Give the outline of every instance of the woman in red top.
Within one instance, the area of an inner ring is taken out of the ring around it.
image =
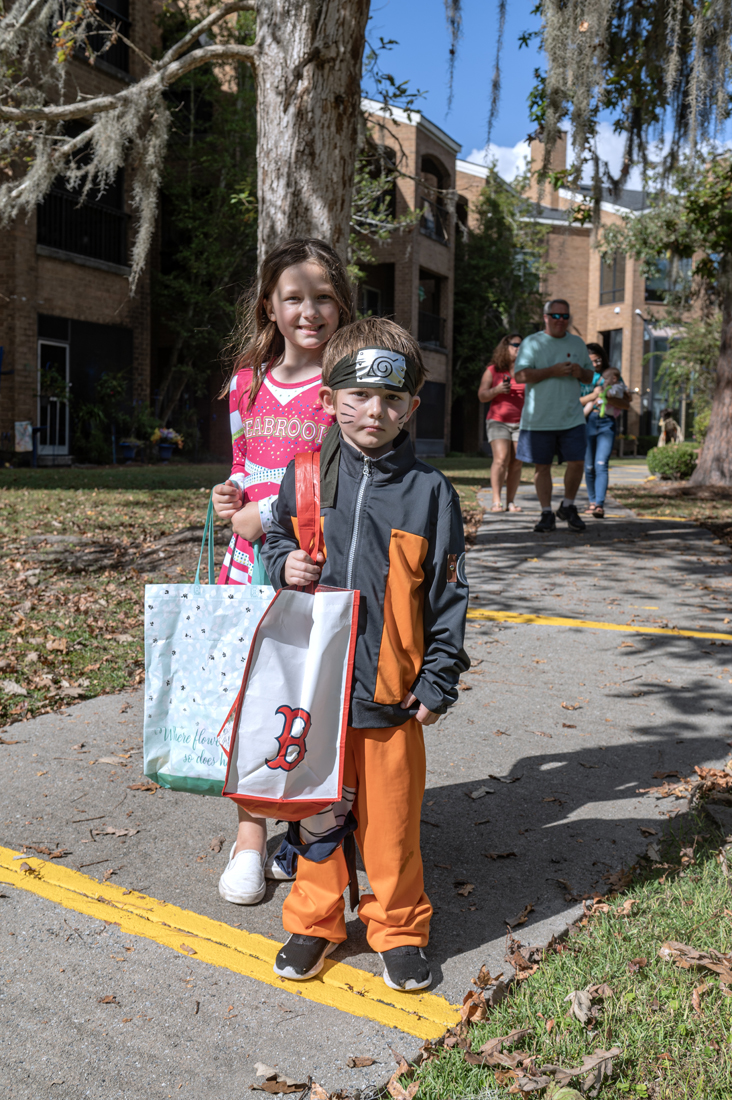
[[[516,382],[514,376],[514,365],[522,339],[521,335],[513,333],[503,337],[499,342],[491,358],[491,364],[486,367],[478,392],[479,401],[490,404],[486,421],[488,438],[492,450],[491,483],[493,500],[491,512],[520,512],[521,508],[515,504],[514,499],[520,481],[522,462],[516,459],[516,444],[518,440],[520,419],[525,397],[525,385]],[[501,502],[501,490],[506,483],[507,501],[505,510]]]

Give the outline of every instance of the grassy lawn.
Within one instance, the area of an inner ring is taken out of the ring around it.
[[[0,599],[0,724],[33,716],[62,706],[71,701],[128,687],[143,680],[143,631],[142,598],[145,580],[166,580],[166,574],[148,572],[123,564],[95,571],[70,571],[70,557],[91,543],[102,546],[122,563],[187,527],[204,525],[209,488],[228,473],[227,467],[172,464],[168,466],[85,469],[0,469],[0,521],[2,528]],[[181,566],[172,565],[172,578],[180,579]]]
[[[718,974],[703,968],[683,969],[660,953],[663,944],[671,940],[703,951],[729,952],[732,947],[732,920],[728,856],[717,828],[706,815],[687,814],[673,823],[654,868],[648,858],[626,878],[634,880],[623,892],[596,905],[594,914],[584,917],[567,940],[546,953],[542,962],[512,987],[507,998],[481,1021],[459,1029],[431,1051],[417,1074],[420,1100],[473,1097],[492,1087],[497,1095],[535,1095],[558,1100],[580,1100],[581,1077],[576,1075],[564,1082],[572,1091],[558,1091],[561,1080],[554,1067],[581,1069],[584,1056],[619,1047],[610,1076],[599,1088],[600,1098],[645,1097],[661,1100],[728,1098],[732,1093],[732,994]],[[507,1036],[515,1028],[527,1033],[504,1045],[505,1061],[488,1067],[467,1064],[464,1048],[475,1053],[492,1038]],[[571,1008],[572,993],[590,990],[584,1007],[593,1011],[583,1022]],[[552,1084],[527,1089],[525,1070],[536,1079],[546,1075]],[[518,1061],[510,1057],[520,1051],[526,1056]]]
[[[675,483],[649,479],[641,485],[624,487],[611,486],[611,495],[620,503],[633,510],[642,518],[667,518],[682,519],[693,522],[708,529],[728,544],[732,546],[732,490],[714,487],[694,489],[683,483]]]

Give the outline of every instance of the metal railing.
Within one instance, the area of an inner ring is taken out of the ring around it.
[[[100,55],[100,59],[112,66],[124,72],[129,72],[129,49],[125,42],[118,38]],[[110,26],[116,27],[120,33],[130,39],[130,20],[107,4],[97,3],[97,11],[101,19]],[[102,27],[98,33],[92,33],[88,36],[90,45],[95,52],[102,50],[109,37],[108,27]]]
[[[420,221],[420,232],[444,244],[448,244],[448,211],[432,200],[423,198],[422,215]]]
[[[78,203],[78,198],[72,194],[53,189],[38,207],[37,226],[37,244],[123,266],[127,266],[127,225],[128,215],[122,211],[97,203]]]
[[[427,344],[442,348],[446,347],[446,320],[443,318],[424,311],[419,311],[418,316],[418,339],[421,344]]]

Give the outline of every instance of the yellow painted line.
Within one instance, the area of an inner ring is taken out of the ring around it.
[[[536,625],[548,625],[627,632],[643,634],[666,635],[680,637],[689,637],[705,639],[716,639],[732,642],[732,634],[683,630],[676,628],[659,628],[640,626],[615,624],[596,621],[587,621],[570,618],[524,614],[478,609],[470,609],[467,613],[468,620],[479,620]]]
[[[360,1017],[364,1017],[422,1039],[437,1038],[460,1020],[460,1009],[438,996],[427,993],[405,994],[389,989],[381,978],[347,965],[326,960],[323,970],[314,978],[304,982],[285,981],[273,973],[272,966],[281,945],[260,935],[233,928],[224,923],[112,884],[102,883],[69,868],[31,857],[0,846],[0,882],[32,893],[70,909],[107,922],[118,924],[123,932],[152,940],[190,958],[239,973],[303,998]],[[31,869],[22,871],[22,863]]]
[[[642,520],[667,521],[671,522],[696,523],[696,521],[685,517],[678,517],[661,515],[657,515],[637,513],[637,517]]]

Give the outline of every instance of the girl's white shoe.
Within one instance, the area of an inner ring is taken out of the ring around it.
[[[266,885],[264,873],[264,856],[257,850],[243,850],[234,856],[236,842],[231,850],[228,864],[219,881],[219,893],[226,900],[232,903],[242,905],[253,905],[261,901],[266,891]]]

